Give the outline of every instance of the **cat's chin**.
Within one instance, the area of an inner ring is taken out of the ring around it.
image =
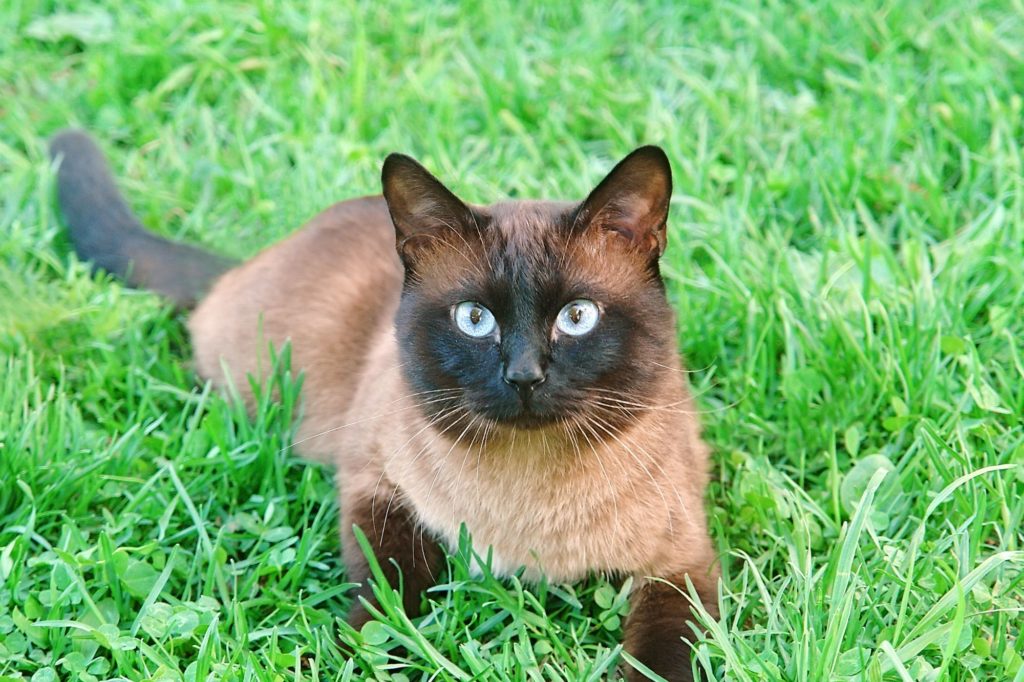
[[[554,415],[544,415],[528,412],[522,412],[513,416],[489,416],[492,422],[503,427],[511,429],[528,430],[538,430],[553,426],[560,421],[558,416]]]

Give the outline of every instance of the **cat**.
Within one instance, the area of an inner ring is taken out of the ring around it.
[[[340,497],[343,560],[360,596],[373,601],[367,561],[354,539],[353,524],[364,531],[393,586],[402,572],[405,609],[414,615],[464,523],[477,547],[491,548],[493,573],[572,582],[593,574],[635,578],[624,634],[625,650],[669,680],[692,680],[693,617],[686,582],[688,578],[707,611],[717,618],[717,564],[703,505],[709,461],[677,349],[675,320],[658,268],[665,247],[672,178],[667,155],[655,146],[640,147],[617,164],[583,202],[511,201],[485,206],[467,205],[414,159],[393,153],[382,164],[382,195],[345,200],[326,209],[293,235],[241,265],[147,232],[124,203],[98,146],[82,131],[64,131],[53,139],[58,196],[74,247],[82,258],[193,311],[188,322],[198,374],[220,386],[232,385],[251,402],[249,380],[270,365],[267,346],[291,343],[293,368],[303,371],[304,415],[295,442],[302,455],[334,463]],[[358,599],[347,620],[358,628],[371,617]],[[630,667],[627,679],[644,679]]]

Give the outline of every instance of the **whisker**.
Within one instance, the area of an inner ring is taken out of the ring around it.
[[[459,444],[461,440],[466,434],[481,417],[474,414],[461,433],[457,436],[448,450],[441,458],[443,463],[447,463],[448,458]],[[427,496],[429,497],[431,494],[443,467],[439,467],[435,469],[435,474],[428,489]],[[466,458],[469,454],[469,450],[467,450]],[[465,457],[462,464],[465,464]],[[451,512],[455,513],[454,508]]]
[[[654,361],[647,361],[647,364],[659,367],[683,374],[697,374],[706,372],[717,365],[713,362],[700,369],[696,369],[681,367],[674,367]]]
[[[415,402],[411,405],[392,411],[379,413],[357,419],[352,421],[317,433],[295,441],[279,450],[278,454],[282,453],[304,443],[347,428],[379,418],[390,416],[421,407],[459,398],[459,394],[451,396],[434,396],[430,400]],[[433,391],[427,391],[395,399],[384,405],[386,407],[416,396],[435,392]],[[451,391],[459,393],[460,389],[439,389],[439,391]]]
[[[730,409],[740,404],[746,397],[742,396],[732,403],[720,407],[700,410],[692,410],[672,409],[679,405],[691,404],[695,401],[690,398],[664,404],[650,404],[634,399],[625,399],[617,396],[624,395],[619,391],[615,391],[608,389],[593,387],[587,390],[603,393],[607,393],[610,395],[603,395],[592,398],[601,401],[612,402],[622,406],[639,410],[658,410],[680,414],[697,416],[705,414],[712,414]]]
[[[376,483],[371,501],[371,509],[375,508],[376,498],[382,481],[387,472],[387,467],[419,434],[435,425],[440,420],[451,416],[459,410],[464,410],[463,415],[440,431],[424,444],[410,462],[410,464],[415,463],[424,452],[446,432],[455,426],[466,416],[470,414],[467,409],[460,405],[444,414],[440,414],[434,419],[428,420],[424,426],[411,436],[395,451],[386,457],[381,469],[381,473]],[[387,521],[398,487],[393,485],[385,512],[380,535],[382,543]]]
[[[658,458],[655,458],[647,449],[636,442],[636,437],[631,437],[627,434],[622,434],[626,440],[639,449],[658,470],[675,495],[681,509],[688,520],[690,519],[690,512],[685,497],[681,495],[674,479],[666,472]]]
[[[619,527],[620,521],[620,515],[619,496],[608,472],[604,465],[604,461],[597,449],[595,442],[600,442],[601,439],[591,425],[589,420],[586,419],[577,423],[581,426],[581,434],[587,442],[601,471],[608,490],[612,497],[615,525]],[[631,488],[635,495],[636,489],[630,477],[622,475],[626,472],[620,471],[620,477],[629,483]],[[594,436],[593,442],[587,432]]]
[[[668,513],[669,532],[673,531],[671,509],[665,496],[664,491],[652,473],[647,467],[636,455],[633,451],[615,432],[599,419],[592,419],[593,424],[601,429],[619,443],[630,456],[643,470],[657,490]],[[652,464],[656,464],[663,476],[667,477],[664,471],[651,455],[641,448],[641,450]]]

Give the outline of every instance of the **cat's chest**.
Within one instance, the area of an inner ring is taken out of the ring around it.
[[[491,570],[498,575],[509,575],[525,565],[527,578],[536,579],[542,574],[556,581],[576,581],[591,572],[627,572],[643,570],[663,562],[664,534],[681,521],[681,499],[671,491],[670,481],[638,476],[627,468],[593,460],[582,465],[578,460],[563,469],[549,465],[531,466],[537,455],[509,452],[504,459],[475,458],[473,452],[455,450],[440,459],[425,457],[395,465],[388,472],[425,526],[452,549],[457,548],[461,528],[464,523],[481,555],[491,554]],[[617,453],[602,453],[606,460]]]

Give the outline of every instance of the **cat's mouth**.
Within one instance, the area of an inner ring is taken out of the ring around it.
[[[580,407],[572,397],[558,391],[543,390],[533,391],[526,395],[511,390],[504,384],[495,391],[493,386],[483,390],[476,387],[462,389],[458,394],[445,398],[428,398],[422,406],[435,427],[456,434],[465,430],[468,434],[488,425],[514,430],[539,430],[562,425],[577,416]]]
[[[548,414],[541,414],[525,410],[521,410],[519,414],[513,415],[487,415],[495,422],[503,426],[520,429],[529,430],[534,430],[544,428],[552,425],[559,421],[559,416]]]
[[[539,391],[531,390],[527,392],[515,391],[507,382],[500,387],[505,390],[487,395],[487,399],[478,402],[470,409],[496,424],[506,428],[529,430],[539,429],[550,425],[557,420],[559,411],[551,401],[551,395],[538,395]]]
[[[540,430],[562,423],[569,415],[563,411],[534,401],[505,400],[460,400],[457,405],[435,399],[433,405],[424,406],[426,415],[434,427],[444,433],[458,434],[465,430],[468,434],[480,428],[486,428],[488,423],[505,429],[522,430]]]
[[[542,429],[562,422],[567,415],[562,405],[551,396],[542,397],[534,395],[525,400],[517,398],[492,404],[477,410],[482,416],[499,425],[509,428],[528,430]]]

